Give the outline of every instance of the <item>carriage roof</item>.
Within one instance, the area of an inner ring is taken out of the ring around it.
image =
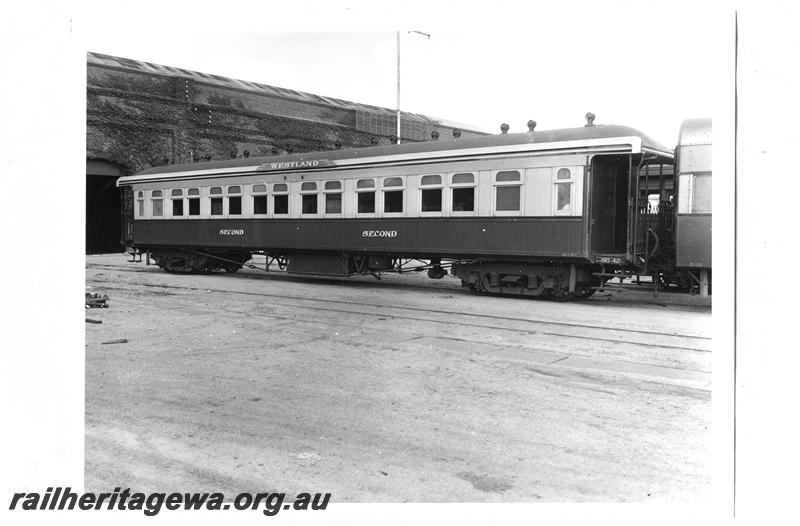
[[[517,153],[532,151],[563,153],[606,151],[626,151],[630,153],[650,153],[672,158],[673,152],[641,132],[630,127],[615,125],[595,125],[585,127],[493,135],[473,138],[444,138],[434,141],[332,150],[261,157],[253,157],[161,166],[147,169],[135,175],[119,178],[118,185],[143,181],[215,173],[219,174],[284,170],[292,171],[298,168],[344,166],[351,167],[359,165],[425,160],[438,161],[468,156]]]
[[[712,118],[699,118],[697,119],[688,119],[683,121],[679,134],[679,146],[702,145],[708,145],[712,144]]]

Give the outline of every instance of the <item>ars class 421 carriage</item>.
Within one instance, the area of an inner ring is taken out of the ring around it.
[[[136,252],[149,255],[168,272],[237,271],[256,254],[265,254],[268,263],[294,274],[334,276],[425,270],[432,279],[451,274],[471,291],[566,299],[586,298],[612,278],[648,275],[657,283],[676,274],[676,183],[673,152],[639,131],[620,125],[594,125],[589,114],[585,127],[536,131],[532,121],[526,133],[506,133],[476,138],[444,138],[426,142],[156,167],[118,180],[130,205],[125,212],[123,242]]]

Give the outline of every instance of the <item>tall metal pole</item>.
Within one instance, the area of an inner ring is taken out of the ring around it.
[[[401,122],[400,99],[400,31],[397,31],[396,37],[397,41],[397,112],[396,119],[397,125],[396,130],[397,144],[401,144]],[[409,34],[414,33],[425,36],[426,38],[430,39],[430,34],[418,31],[408,31]]]
[[[399,29],[396,33],[397,45],[397,100],[396,127],[396,143],[400,145],[401,139],[400,140],[401,133],[401,124],[400,101],[400,32]]]

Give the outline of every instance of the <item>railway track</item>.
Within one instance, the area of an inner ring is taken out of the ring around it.
[[[274,267],[268,273],[260,269],[256,270],[246,269],[235,274],[227,274],[225,279],[238,280],[250,280],[261,281],[266,275],[271,279],[293,281],[304,283],[335,284],[344,284],[353,288],[366,286],[371,287],[384,285],[393,288],[401,288],[405,290],[440,291],[462,295],[466,297],[474,296],[474,293],[465,290],[455,283],[447,281],[425,280],[424,285],[419,283],[378,281],[371,277],[366,282],[363,275],[347,278],[334,278],[318,276],[310,277],[289,274]],[[615,285],[609,289],[613,295],[625,289],[631,292],[647,293],[649,299],[641,302],[641,296],[637,299],[614,303],[615,306],[629,306],[641,309],[661,310],[665,307],[669,307],[674,310],[692,312],[705,312],[709,310],[710,304],[693,304],[672,302],[668,305],[648,295],[652,292],[635,285],[627,285],[621,288]],[[86,268],[102,268],[113,269],[119,272],[141,274],[159,274],[164,272],[154,266],[142,268],[132,267],[128,265],[118,265],[87,262]],[[541,301],[548,301],[534,298],[511,296],[493,296],[512,301],[534,302]],[[575,304],[588,304],[596,306],[602,305],[604,301],[598,296]],[[384,276],[399,277],[397,273],[385,273]],[[666,293],[673,296],[685,296],[682,294]],[[412,274],[411,270],[402,274]]]
[[[158,296],[170,295],[166,302],[148,302],[149,306],[171,312],[184,311],[192,315],[201,315],[257,333],[273,330],[277,327],[295,327],[300,335],[368,348],[398,345],[405,350],[416,348],[418,352],[426,353],[433,350],[488,364],[516,363],[537,373],[559,376],[575,374],[589,378],[596,374],[630,378],[654,385],[643,389],[663,389],[668,385],[707,392],[710,381],[708,351],[702,348],[633,341],[582,334],[541,330],[548,322],[524,320],[526,327],[510,327],[497,323],[497,316],[450,312],[447,320],[431,318],[435,311],[429,309],[407,308],[414,313],[425,312],[429,316],[405,315],[399,312],[406,308],[374,304],[370,309],[362,308],[366,305],[340,300],[320,300],[277,294],[197,287],[137,283],[113,284],[100,280],[89,281],[130,294],[141,294],[143,287]],[[197,301],[197,293],[223,295],[227,298],[250,297],[256,301],[220,305],[215,299],[211,305]],[[635,331],[631,334],[663,335],[652,331]],[[581,325],[564,323],[562,328],[572,330]],[[258,299],[266,297],[280,302],[260,303]],[[297,345],[307,345],[308,341],[301,339]],[[481,317],[489,318],[492,322],[487,324]],[[392,320],[388,326],[381,320]],[[596,331],[597,326],[585,325]],[[334,337],[332,327],[337,329]]]
[[[634,345],[657,349],[683,350],[692,352],[707,353],[711,351],[711,338],[704,336],[621,327],[606,327],[597,325],[539,319],[500,316],[484,313],[449,311],[410,306],[403,306],[338,299],[309,298],[293,295],[256,291],[244,291],[231,288],[216,288],[159,284],[141,282],[129,283],[132,287],[126,287],[103,280],[89,278],[88,282],[102,284],[109,288],[133,290],[137,286],[145,288],[223,294],[230,294],[279,300],[281,305],[320,311],[377,318],[388,317],[415,322],[436,323],[456,326],[506,331],[514,333],[533,334],[579,340],[588,340],[607,343]]]

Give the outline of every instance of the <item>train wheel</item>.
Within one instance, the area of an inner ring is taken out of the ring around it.
[[[557,292],[552,290],[548,296],[548,299],[559,302],[571,301],[571,300],[575,299],[575,296],[567,291],[563,291]]]
[[[556,277],[555,287],[544,293],[550,299],[554,301],[569,301],[573,299],[573,295],[569,291],[569,280],[566,278],[560,278]]]
[[[447,270],[446,270],[440,266],[435,266],[427,270],[427,274],[429,278],[434,279],[440,279],[447,275]]]
[[[592,296],[596,291],[595,289],[589,287],[585,287],[585,288],[576,292],[572,294],[573,298],[579,300],[588,298]]]
[[[552,288],[548,296],[550,299],[556,301],[563,301],[582,300],[588,298],[594,294],[596,290],[586,283],[577,283],[576,288],[574,292],[569,292],[569,284],[567,280],[562,280],[558,290]]]

